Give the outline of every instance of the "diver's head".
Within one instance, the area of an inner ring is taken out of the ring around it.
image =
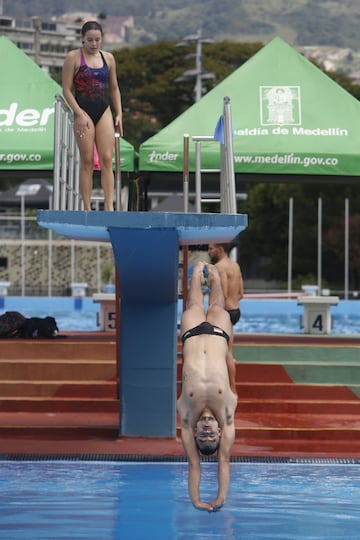
[[[221,430],[215,417],[210,409],[206,408],[201,414],[196,424],[195,431],[194,430],[196,446],[202,455],[212,455],[218,450],[221,434]]]

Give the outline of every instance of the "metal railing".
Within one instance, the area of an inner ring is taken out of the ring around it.
[[[73,128],[74,118],[73,112],[64,99],[60,94],[56,94],[55,99],[54,154],[53,190],[52,205],[52,209],[57,210],[79,210],[83,209],[80,193],[79,177],[80,167],[80,155]],[[117,211],[122,210],[121,195],[120,141],[120,137],[119,133],[115,133],[115,208]],[[98,209],[99,196],[94,196],[90,199],[95,202]]]
[[[220,213],[236,214],[236,194],[234,164],[233,153],[233,139],[231,116],[230,98],[225,96],[223,114],[220,120],[222,128],[220,140],[214,136],[192,136],[192,139],[195,143],[195,207],[197,213],[201,213],[202,203],[220,203]],[[201,152],[201,142],[214,142],[220,145],[221,157],[221,165],[220,169],[206,169],[202,167]],[[189,134],[184,134],[183,142],[184,158],[183,184],[184,206],[184,212],[188,212],[189,198]],[[212,173],[219,173],[219,197],[206,198],[202,196],[202,174],[209,174]]]
[[[54,178],[52,208],[55,210],[77,210],[81,209],[81,202],[79,186],[79,175],[80,163],[79,150],[76,141],[73,129],[73,112],[60,94],[55,95],[55,120],[54,143]]]

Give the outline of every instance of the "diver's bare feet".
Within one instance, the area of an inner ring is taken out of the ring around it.
[[[193,269],[193,274],[196,275],[201,275],[203,274],[203,270],[206,263],[202,262],[204,261],[200,261],[198,262],[197,262]]]
[[[209,284],[211,285],[212,283],[216,282],[220,283],[220,275],[216,267],[213,265],[209,263],[205,263],[204,268],[207,272]]]
[[[204,267],[205,263],[201,261],[200,261],[198,262],[197,262],[193,269],[193,277],[196,277],[199,281],[201,285],[202,285],[205,280],[203,272]]]

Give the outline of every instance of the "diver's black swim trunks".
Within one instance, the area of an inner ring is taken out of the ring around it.
[[[191,337],[200,335],[204,334],[211,335],[217,335],[225,338],[228,344],[230,339],[228,334],[220,328],[211,324],[211,323],[205,321],[197,326],[191,329],[186,331],[182,336],[182,342]]]
[[[240,320],[241,314],[240,309],[235,309],[231,310],[228,310],[228,311],[232,325],[234,325]]]

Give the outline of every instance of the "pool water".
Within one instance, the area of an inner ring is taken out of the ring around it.
[[[287,334],[300,334],[304,332],[300,327],[300,314],[274,314],[270,313],[266,314],[259,314],[255,313],[251,314],[244,312],[240,320],[234,327],[235,333],[264,333]],[[349,335],[360,334],[360,303],[359,305],[359,314],[345,315],[347,314],[333,314],[332,325],[332,333]]]
[[[25,317],[35,317],[54,316],[61,332],[72,331],[94,331],[99,330],[98,321],[100,308],[98,303],[94,303],[91,297],[78,299],[70,297],[5,297],[3,306],[0,310],[0,314],[7,310],[13,310],[21,312]],[[303,308],[293,300],[256,300],[246,299],[241,301],[241,318],[234,328],[235,333],[266,333],[289,334],[300,334],[304,331],[300,326],[300,322],[303,315]],[[338,306],[332,307],[333,326],[332,333],[349,335],[360,334],[360,300],[356,301],[341,301]],[[181,299],[178,303],[178,323],[180,320],[183,306]]]
[[[360,465],[355,463],[295,462],[254,462],[232,463],[230,488],[227,503],[219,512],[212,513],[196,510],[190,503],[187,492],[187,463],[174,463],[83,461],[0,461],[0,534],[2,540],[145,540],[149,539],[164,540],[279,540],[354,540],[359,537]],[[217,464],[204,462],[201,489],[203,500],[212,500],[215,495]]]
[[[266,314],[251,314],[243,313],[241,319],[234,327],[234,333],[263,333],[286,334],[300,334],[304,332],[300,327],[298,315]],[[55,316],[60,331],[94,331],[99,330],[97,323],[97,314],[91,311],[53,311],[45,313]],[[360,314],[350,316],[342,315],[334,316],[332,333],[349,335],[360,334]],[[22,313],[26,316],[45,316],[44,312],[27,311]]]

